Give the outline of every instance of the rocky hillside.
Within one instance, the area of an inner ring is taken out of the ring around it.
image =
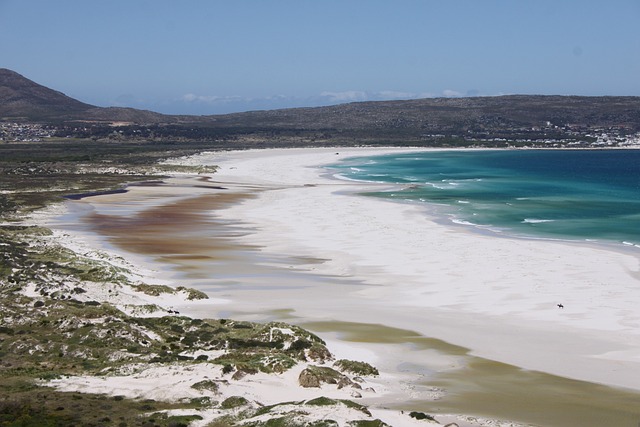
[[[559,126],[569,125],[598,127],[613,126],[624,126],[640,129],[640,97],[589,97],[567,96],[512,95],[508,96],[460,98],[431,98],[397,101],[361,102],[326,107],[290,109],[241,113],[209,117],[221,125],[237,126],[251,124],[257,127],[269,127],[319,129],[421,129],[425,131],[434,131],[546,126],[547,122]]]
[[[33,82],[10,70],[0,68],[0,121],[36,121],[56,125],[56,136],[81,138],[153,141],[232,141],[251,141],[269,145],[287,144],[291,145],[372,144],[384,143],[447,146],[474,145],[493,146],[500,141],[513,145],[558,146],[594,144],[603,135],[613,138],[613,142],[635,140],[640,132],[640,97],[595,97],[520,95],[460,98],[432,98],[396,101],[362,102],[323,107],[286,109],[206,116],[175,116],[128,108],[103,108],[86,104]],[[116,133],[110,125],[115,122],[121,125]]]
[[[0,69],[0,117],[11,118],[21,118],[50,117],[54,115],[64,115],[81,113],[95,107],[69,97],[62,93],[38,84],[13,71],[6,69]]]
[[[158,113],[128,108],[103,108],[84,103],[57,91],[38,84],[11,70],[1,68],[0,73],[0,120],[37,121],[60,121],[79,120],[112,122],[155,123],[176,121],[177,117],[166,116]]]

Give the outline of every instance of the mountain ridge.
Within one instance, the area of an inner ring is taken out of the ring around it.
[[[39,84],[10,69],[0,68],[0,119],[10,120],[45,121],[70,121],[74,120],[146,123],[152,123],[176,121],[178,116],[167,116],[159,113],[131,108],[111,107],[100,107],[82,102],[68,96],[63,93]]]
[[[64,114],[75,113],[88,110],[96,106],[81,102],[62,93],[36,83],[28,79],[14,71],[8,69],[0,68],[0,116],[18,117],[49,116],[53,108]]]
[[[190,116],[186,115],[166,115],[150,111],[117,107],[100,107],[84,103],[55,90],[44,87],[11,70],[0,68],[0,119],[61,123],[68,127],[79,122],[108,125],[113,123],[155,127],[154,136],[162,133],[164,137],[201,138],[216,138],[223,134],[227,137],[278,138],[283,136],[293,141],[299,136],[311,141],[402,141],[419,141],[441,137],[470,138],[552,138],[557,134],[570,135],[576,128],[585,135],[589,129],[615,127],[625,133],[640,132],[640,97],[628,96],[600,96],[596,97],[551,95],[509,95],[490,97],[444,98],[429,98],[406,100],[356,102],[327,106],[251,111],[219,115]]]

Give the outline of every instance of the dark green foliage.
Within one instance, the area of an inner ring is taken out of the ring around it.
[[[325,420],[322,420],[310,423],[306,426],[311,427],[336,427],[340,425],[336,421],[329,419]]]
[[[385,423],[378,419],[374,419],[376,420],[364,420],[350,421],[347,425],[354,427],[390,427],[389,425]]]
[[[251,329],[251,325],[247,322],[235,322],[232,327],[235,329]]]
[[[343,404],[348,407],[359,411],[363,413],[368,416],[371,416],[371,414],[367,408],[367,407],[358,403],[354,402],[350,400],[346,400],[340,399],[342,400],[338,400]]]
[[[421,412],[413,411],[408,415],[412,418],[414,418],[418,420],[423,420],[436,421],[436,419],[432,416],[428,414],[423,413]]]
[[[145,408],[156,409],[172,409],[174,405],[168,404],[142,403],[122,398],[105,400],[104,396],[99,395],[56,392],[52,390],[36,388],[29,392],[16,393],[10,398],[4,392],[0,392],[0,427],[64,427],[115,426],[140,427],[152,424],[159,427],[176,427],[180,425],[187,425],[194,420],[203,419],[198,415],[169,416],[164,413],[148,414]]]
[[[342,371],[349,372],[357,375],[366,376],[378,376],[379,374],[378,369],[369,364],[365,362],[346,360],[347,359],[342,359],[335,362],[334,365],[337,368]]]
[[[308,350],[308,358],[312,360],[320,362],[324,362],[331,359],[332,357],[330,353],[324,344],[314,343]]]
[[[267,341],[248,339],[230,339],[228,343],[230,349],[238,349],[258,347],[258,348],[277,349],[282,349],[284,346],[284,342],[272,341],[273,342]],[[242,329],[250,329],[250,327],[243,326]]]
[[[7,427],[65,427],[73,424],[73,419],[68,415],[55,412],[49,412],[42,406],[34,406],[30,401],[0,401],[0,426]]]
[[[218,391],[219,387],[219,386],[218,382],[211,380],[204,380],[191,385],[191,388],[193,388],[197,390],[205,390],[214,392],[214,393]]]
[[[223,401],[220,406],[221,408],[226,409],[231,409],[239,407],[248,405],[249,404],[248,400],[243,397],[239,396],[231,396]]]
[[[199,408],[211,406],[215,404],[216,402],[211,399],[211,398],[207,396],[202,396],[204,397],[192,398],[189,401],[190,405],[195,406],[193,407]]]
[[[323,396],[305,402],[305,404],[315,406],[329,406],[337,404],[338,402],[337,400],[331,399]]]
[[[304,339],[298,339],[291,344],[290,349],[294,351],[302,351],[306,349],[311,348],[313,344],[310,342]]]
[[[208,299],[208,295],[205,293],[201,291],[194,289],[180,286],[175,289],[178,291],[183,291],[187,293],[188,294],[187,299],[190,300],[197,300]]]
[[[304,427],[319,427],[324,426],[331,427],[339,425],[335,420],[327,419],[312,421],[308,421],[305,416],[314,412],[313,407],[326,407],[331,409],[337,411],[346,407],[361,412],[360,417],[370,418],[371,414],[366,407],[352,401],[339,399],[338,400],[325,397],[319,397],[308,401],[296,402],[285,402],[274,405],[262,407],[256,410],[248,421],[244,421],[243,425],[255,427],[262,427],[274,425],[279,426]],[[377,420],[356,420],[348,421],[348,425],[378,426],[382,427],[387,425]],[[264,416],[269,414],[273,416],[266,421],[250,421],[251,419]]]
[[[153,296],[158,296],[162,294],[168,293],[170,294],[174,292],[174,289],[168,286],[164,285],[155,285],[141,284],[137,284],[132,286],[134,290]]]
[[[305,402],[299,401],[297,402],[284,402],[273,405],[265,406],[258,408],[253,415],[253,417],[257,417],[266,414],[270,413],[275,408],[286,405],[301,405]]]

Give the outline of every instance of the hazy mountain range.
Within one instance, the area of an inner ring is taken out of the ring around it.
[[[540,128],[569,127],[575,128],[616,127],[631,132],[640,132],[640,97],[599,97],[520,95],[458,98],[432,98],[392,101],[360,102],[323,107],[286,109],[205,116],[168,115],[130,108],[100,107],[87,104],[36,83],[11,70],[0,68],[0,121],[35,121],[53,123],[91,122],[95,123],[126,122],[134,125],[185,126],[212,129],[249,129],[253,132],[306,132],[345,133],[355,137],[379,136],[419,138],[425,135],[490,135],[508,132],[526,132]]]

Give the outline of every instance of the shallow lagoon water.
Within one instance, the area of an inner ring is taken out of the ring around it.
[[[336,333],[341,339],[355,343],[382,343],[401,346],[405,352],[411,352],[429,359],[437,359],[440,354],[458,361],[454,369],[439,369],[435,374],[429,370],[434,364],[428,360],[411,364],[398,360],[398,371],[411,370],[419,379],[414,386],[419,393],[426,394],[431,390],[444,390],[443,396],[436,400],[416,398],[390,405],[400,410],[425,412],[433,415],[453,413],[472,413],[491,418],[514,420],[534,425],[554,427],[621,426],[635,427],[640,421],[640,397],[637,393],[596,384],[568,379],[540,372],[524,370],[514,366],[470,355],[467,349],[409,331],[376,324],[344,322],[309,322],[301,325],[317,333]]]

